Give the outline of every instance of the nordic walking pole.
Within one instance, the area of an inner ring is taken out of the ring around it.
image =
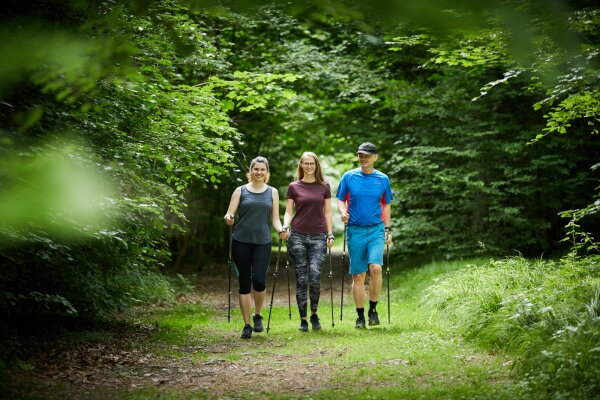
[[[231,280],[232,258],[232,230],[233,226],[231,224],[229,227],[229,249],[228,262],[227,260],[228,266],[228,305],[227,320],[229,324],[231,317]]]
[[[343,251],[342,255],[341,272],[341,300],[340,317],[340,321],[342,321],[343,317],[343,306],[344,284],[344,275],[345,271],[344,268],[345,264],[346,242],[346,233],[347,225],[344,226],[343,241]]]
[[[288,299],[288,303],[289,317],[290,321],[292,319],[291,304],[290,280],[289,267],[289,262],[290,258],[289,254],[289,250],[287,247],[287,242],[286,245],[286,252],[287,256],[286,263],[285,269],[286,268],[287,279]]]
[[[386,247],[386,266],[387,286],[387,292],[388,312],[388,323],[391,323],[390,312],[391,314],[390,307],[390,279],[389,258],[389,244],[387,244]]]
[[[331,249],[329,246],[328,250],[329,254],[329,263],[330,269],[329,274],[330,284],[331,304],[331,312],[332,324],[331,322],[332,327],[335,327],[334,318],[334,312],[333,291],[333,277],[332,262]]]
[[[269,307],[269,312],[267,328],[267,333],[269,332],[270,326],[271,315],[272,309],[275,290],[275,286],[276,280],[278,273],[278,268],[281,250],[282,240],[280,237],[279,241],[277,255],[275,269],[275,271],[273,275],[273,283],[272,294]]]

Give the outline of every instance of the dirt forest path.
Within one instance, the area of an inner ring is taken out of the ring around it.
[[[320,354],[308,354],[304,357],[295,359],[282,354],[272,358],[264,355],[253,340],[245,341],[240,340],[241,320],[232,321],[230,331],[221,343],[202,344],[202,339],[193,345],[172,345],[168,352],[180,352],[184,357],[158,355],[154,345],[148,346],[147,339],[156,333],[156,327],[148,324],[137,324],[133,330],[126,327],[113,327],[109,341],[93,342],[67,348],[56,347],[48,348],[37,355],[33,374],[25,373],[19,379],[32,385],[33,393],[52,399],[67,398],[103,399],[112,397],[114,388],[134,392],[149,385],[161,388],[176,388],[183,391],[198,391],[210,393],[209,397],[220,398],[242,398],[249,393],[259,393],[266,387],[269,392],[294,393],[313,393],[325,388],[335,388],[342,384],[328,384],[329,372],[325,367],[312,368],[309,360]],[[207,266],[195,280],[193,293],[179,300],[184,304],[200,304],[216,311],[217,319],[224,320],[227,313],[228,304],[228,281],[227,264]],[[340,300],[341,280],[341,252],[332,252],[333,280],[329,280],[329,257],[322,275],[322,298],[330,296],[330,285],[333,281],[335,301]],[[273,307],[288,305],[286,254],[282,251]],[[273,254],[267,284],[268,292],[263,311],[266,326],[275,266],[276,254]],[[293,319],[297,319],[297,310],[295,304],[295,279],[293,267],[289,267]],[[238,311],[237,282],[232,272],[232,313]],[[233,350],[239,352],[243,358],[234,362],[227,361],[221,356]],[[198,362],[192,357],[196,351],[211,354],[205,361]],[[268,339],[261,342],[260,346],[282,346]],[[346,275],[344,283],[346,290],[351,284],[350,278]]]
[[[14,385],[27,387],[22,398],[68,399],[153,398],[177,399],[198,398],[204,399],[295,398],[337,398],[336,392],[343,391],[346,398],[362,397],[361,390],[400,390],[399,398],[454,398],[454,395],[438,396],[437,392],[445,380],[453,384],[471,386],[476,382],[474,393],[485,394],[477,385],[498,389],[507,383],[507,368],[501,366],[497,358],[465,348],[459,341],[443,337],[415,326],[422,324],[404,310],[408,320],[389,325],[382,317],[382,326],[360,332],[355,329],[350,277],[344,277],[345,322],[339,322],[341,283],[341,251],[333,254],[333,280],[329,279],[329,259],[325,265],[322,277],[323,331],[303,333],[297,331],[298,317],[295,299],[293,269],[289,270],[292,311],[292,321],[288,317],[287,277],[284,258],[280,259],[271,332],[256,334],[248,341],[239,338],[242,324],[237,305],[237,282],[232,280],[232,322],[227,324],[227,265],[210,265],[196,278],[193,292],[180,300],[179,305],[156,306],[123,324],[107,328],[107,333],[92,336],[78,345],[54,346],[38,354],[32,370],[17,374]],[[274,268],[272,264],[263,313],[266,327]],[[331,328],[330,285],[333,281],[334,294],[335,328]],[[373,398],[389,398],[390,394],[382,394]],[[450,365],[458,371],[447,371],[446,365]]]

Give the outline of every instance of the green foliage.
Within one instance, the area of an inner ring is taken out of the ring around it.
[[[234,71],[232,80],[226,80],[216,77],[211,77],[207,87],[211,90],[223,90],[225,99],[224,108],[228,110],[232,110],[236,107],[241,112],[247,112],[258,109],[263,109],[268,106],[273,107],[277,107],[281,105],[285,99],[293,99],[296,95],[291,89],[283,89],[277,85],[277,81],[286,82],[293,82],[301,77],[293,74],[261,74],[246,72]]]
[[[589,303],[585,304],[585,310],[579,311],[575,317],[571,317],[569,322],[553,332],[550,340],[546,343],[536,342],[525,354],[518,371],[524,376],[524,384],[527,389],[535,390],[542,393],[555,393],[559,396],[583,399],[591,398],[598,393],[600,386],[599,378],[600,350],[598,346],[600,339],[600,286],[596,286],[596,290]]]
[[[482,264],[472,265],[467,268],[451,272],[436,284],[426,289],[422,303],[438,312],[450,321],[461,334],[488,348],[505,350],[516,357],[515,370],[527,389],[553,396],[565,396],[569,398],[588,398],[597,392],[600,360],[598,349],[598,297],[600,289],[600,277],[597,258],[588,258],[575,262],[568,261],[556,262],[539,260],[531,262],[519,257]]]
[[[598,99],[599,85],[597,56],[598,36],[600,24],[598,16],[599,10],[590,8],[575,11],[569,14],[567,21],[571,30],[584,38],[576,54],[560,52],[555,49],[551,49],[544,53],[547,59],[539,61],[538,70],[540,74],[544,73],[548,59],[552,60],[551,65],[562,65],[566,71],[558,76],[556,80],[547,90],[548,95],[533,106],[537,110],[543,107],[549,107],[549,111],[545,116],[547,123],[545,130],[546,134],[553,133],[565,133],[573,128],[577,128],[592,133],[597,133],[597,127],[599,108]],[[539,139],[545,135],[540,134],[536,139]]]
[[[4,25],[0,33],[4,43],[0,47],[0,55],[4,61],[0,70],[0,91],[5,92],[11,90],[24,79],[39,87],[42,93],[51,93],[57,101],[73,102],[82,101],[87,109],[86,99],[97,94],[98,80],[117,81],[127,77],[136,77],[136,71],[129,67],[131,58],[137,50],[127,42],[127,37],[117,41],[107,37],[101,38],[83,37],[66,28],[56,29],[50,26],[44,25],[42,21],[35,21],[23,26]],[[116,68],[113,63],[123,64]],[[35,51],[24,51],[24,49],[35,49]],[[28,126],[21,126],[24,131]],[[42,115],[37,115],[37,120]]]
[[[356,144],[370,139],[383,149],[378,167],[391,175],[396,194],[394,208],[396,248],[407,257],[426,254],[449,258],[474,254],[507,254],[516,249],[530,255],[555,251],[561,238],[558,211],[585,204],[582,200],[598,181],[587,168],[599,144],[578,129],[565,141],[553,138],[530,149],[525,144],[548,123],[542,115],[531,111],[530,106],[539,101],[548,82],[565,86],[575,81],[568,76],[560,81],[546,79],[551,69],[544,61],[550,56],[558,71],[571,71],[560,64],[576,49],[565,50],[566,43],[548,34],[549,13],[544,11],[502,9],[500,14],[476,11],[489,26],[446,27],[443,35],[433,27],[391,26],[373,20],[368,34],[326,12],[319,16],[319,23],[285,14],[283,6],[263,7],[254,14],[231,14],[206,20],[207,37],[214,36],[213,47],[220,49],[219,64],[230,83],[218,78],[233,119],[245,138],[235,151],[247,158],[260,153],[271,159],[273,184],[284,189],[292,176],[295,156],[308,149],[321,154],[334,153],[339,165],[349,169]],[[296,96],[281,96],[267,107],[253,99],[257,90],[247,76],[294,74],[301,77],[290,84]],[[510,34],[516,23],[509,18],[522,13],[540,13],[539,20],[525,21],[535,33],[533,41],[540,49],[530,66],[512,55],[516,47],[529,46]],[[571,24],[575,30],[584,29],[586,14],[578,14],[578,24]],[[594,69],[577,79],[582,85],[593,76]],[[231,190],[240,182],[223,183]],[[246,163],[238,159],[238,165],[242,171]],[[229,199],[215,194],[224,203]],[[213,76],[206,82],[218,82]]]
[[[596,256],[600,253],[600,249],[598,245],[591,234],[582,229],[581,222],[582,218],[592,216],[600,211],[600,201],[597,200],[594,204],[588,206],[582,209],[565,211],[560,214],[563,218],[569,218],[569,222],[565,227],[567,232],[563,241],[569,243],[571,250],[568,255],[565,256],[565,259],[575,263],[579,259],[581,255],[588,256],[586,255]]]
[[[2,185],[5,189],[0,199],[2,245],[0,249],[2,271],[0,311],[7,322],[56,316],[93,320],[111,311],[139,303],[173,298],[173,284],[161,274],[171,262],[167,232],[185,229],[185,197],[191,186],[204,187],[216,185],[231,166],[233,141],[239,138],[222,104],[209,88],[184,79],[190,66],[177,63],[179,41],[173,40],[167,24],[153,25],[150,18],[132,15],[125,7],[102,4],[99,9],[80,14],[79,9],[54,27],[45,24],[39,35],[28,36],[29,28],[3,34],[21,37],[21,46],[40,49],[37,58],[17,55],[24,53],[12,46],[5,53],[17,52],[6,67],[21,73],[3,75],[3,104],[10,111],[2,116],[3,133],[10,138],[2,141]],[[66,4],[44,4],[39,6],[44,18],[62,12]],[[40,47],[38,39],[45,34],[51,39],[47,48]],[[170,18],[168,6],[155,15]],[[194,28],[192,22],[180,29]],[[4,46],[14,42],[5,37]],[[194,44],[202,44],[200,34]],[[30,96],[24,96],[19,90],[26,90]],[[49,61],[61,59],[56,65]]]
[[[8,241],[11,237],[16,240],[17,232],[23,232],[34,229],[43,230],[55,236],[73,238],[89,235],[105,226],[110,220],[106,211],[109,206],[106,199],[114,193],[114,189],[97,165],[99,158],[92,155],[89,147],[62,139],[57,138],[46,142],[40,142],[34,147],[4,146],[3,150],[6,155],[0,159],[0,181],[5,191],[0,200],[0,228]]]
[[[560,16],[569,20],[558,22],[544,10],[538,18],[529,21],[532,41],[538,49],[526,63],[514,53],[515,37],[510,36],[515,23],[504,18],[512,12],[505,9],[496,16],[482,15],[488,27],[448,29],[443,37],[433,29],[416,28],[391,37],[386,43],[393,52],[391,56],[382,57],[380,64],[387,69],[412,55],[419,55],[410,62],[422,71],[415,74],[394,72],[398,79],[391,81],[379,114],[383,116],[381,123],[402,131],[402,134],[388,134],[385,149],[389,158],[385,167],[395,176],[399,220],[394,238],[399,239],[400,251],[416,256],[427,253],[440,257],[453,257],[470,254],[509,254],[513,249],[532,255],[557,249],[562,225],[557,215],[560,210],[586,206],[597,185],[597,178],[590,169],[598,149],[597,139],[588,136],[597,120],[598,69],[595,61],[597,45],[568,43],[579,31],[595,37],[596,11],[564,12]],[[566,132],[567,127],[571,129],[568,143],[551,136],[549,132]],[[546,106],[550,109],[545,116],[532,112],[531,105],[536,111]],[[538,131],[538,136],[533,149],[525,146]],[[529,3],[515,13],[534,12]],[[563,38],[550,33],[553,29],[563,32]],[[587,227],[597,226],[597,221],[592,219]],[[577,192],[582,193],[580,198],[571,196]]]
[[[545,117],[548,121],[544,131],[548,133],[566,133],[568,128],[572,127],[571,122],[575,120],[579,120],[583,119],[590,127],[592,133],[597,134],[598,132],[596,125],[600,120],[600,93],[597,91],[585,91],[568,97],[563,100]]]
[[[243,182],[248,160],[259,154],[271,159],[272,185],[284,189],[292,178],[298,156],[305,150],[315,151],[338,173],[354,166],[356,144],[372,140],[381,150],[377,168],[390,175],[394,189],[393,217],[395,248],[401,257],[448,259],[465,256],[552,253],[561,250],[563,215],[569,218],[570,257],[547,269],[563,275],[565,265],[583,266],[582,250],[596,250],[592,235],[598,226],[590,196],[597,191],[599,180],[593,169],[600,147],[596,134],[599,117],[598,9],[586,3],[496,2],[444,5],[435,0],[362,4],[334,1],[305,8],[283,2],[244,2],[239,8],[214,10],[212,2],[170,1],[31,2],[25,7],[12,2],[5,7],[0,30],[0,186],[0,312],[7,317],[94,319],[136,303],[174,298],[174,283],[162,275],[168,270],[200,269],[211,261],[224,259],[227,242],[222,216],[234,187]],[[479,298],[463,305],[480,317],[462,331],[486,344],[506,343],[513,352],[531,338],[514,334],[546,321],[546,314],[514,318],[507,324],[495,317],[510,309],[513,316],[531,300],[552,305],[556,298],[534,296],[533,287],[547,284],[539,270],[519,261],[505,261],[505,265],[470,270],[464,280],[480,288]],[[595,327],[578,312],[585,339]],[[555,341],[559,347],[581,339],[566,335]],[[591,286],[585,286],[585,301],[571,290],[562,291],[589,303]],[[525,298],[505,287],[505,281],[518,288]],[[505,271],[488,280],[487,271]],[[522,278],[522,283],[511,281],[513,272]],[[544,381],[537,376],[530,385]]]
[[[516,104],[529,101],[527,95],[518,95],[516,89],[503,92],[497,90],[476,102],[469,101],[478,85],[472,83],[472,77],[453,69],[452,77],[441,81],[434,86],[426,85],[408,87],[407,83],[399,82],[390,88],[390,93],[395,92],[385,107],[405,109],[404,113],[394,115],[394,125],[402,129],[403,135],[393,139],[384,169],[394,178],[395,201],[398,218],[396,238],[402,252],[418,255],[428,253],[443,257],[453,257],[480,252],[487,254],[505,254],[515,249],[527,252],[549,249],[554,238],[540,234],[540,230],[552,231],[549,222],[557,219],[554,211],[563,201],[549,193],[564,191],[564,186],[557,186],[544,176],[556,176],[569,163],[564,156],[557,156],[557,160],[547,158],[547,151],[526,148],[530,130],[541,129],[540,121],[531,117],[519,116],[522,111],[514,107],[508,99],[521,98]],[[578,159],[587,157],[579,153],[566,155]],[[540,180],[544,180],[544,192],[539,191]],[[481,116],[493,116],[494,122]],[[583,152],[586,141],[580,143]]]

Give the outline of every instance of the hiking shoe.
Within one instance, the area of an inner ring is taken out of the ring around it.
[[[308,330],[308,323],[305,319],[301,319],[301,323],[299,329],[301,331],[307,332]]]
[[[366,326],[364,317],[360,318],[360,317],[356,320],[356,324],[355,325],[356,329],[366,329]]]
[[[242,333],[241,338],[247,339],[252,337],[253,328],[252,327],[250,324],[246,324],[243,329]]]
[[[310,320],[312,327],[313,330],[321,330],[321,328],[322,328],[318,317],[317,314],[313,314],[310,316]]]
[[[260,314],[256,314],[253,316],[254,328],[254,332],[263,332],[264,328],[263,327],[263,322],[262,324],[263,316]]]
[[[368,320],[369,326],[376,325],[380,325],[380,322],[378,317],[378,313],[374,310],[373,311],[369,311],[368,316]]]

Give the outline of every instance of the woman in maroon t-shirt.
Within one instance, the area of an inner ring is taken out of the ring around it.
[[[320,291],[321,269],[326,256],[327,248],[333,246],[331,199],[331,191],[328,183],[324,180],[318,157],[313,152],[304,152],[299,161],[295,181],[288,185],[286,209],[284,217],[284,231],[291,224],[291,232],[286,237],[289,254],[296,271],[296,298],[301,320],[300,331],[308,331],[307,312],[307,306],[309,297],[311,313],[310,319],[313,330],[320,330],[321,327],[317,313]]]

